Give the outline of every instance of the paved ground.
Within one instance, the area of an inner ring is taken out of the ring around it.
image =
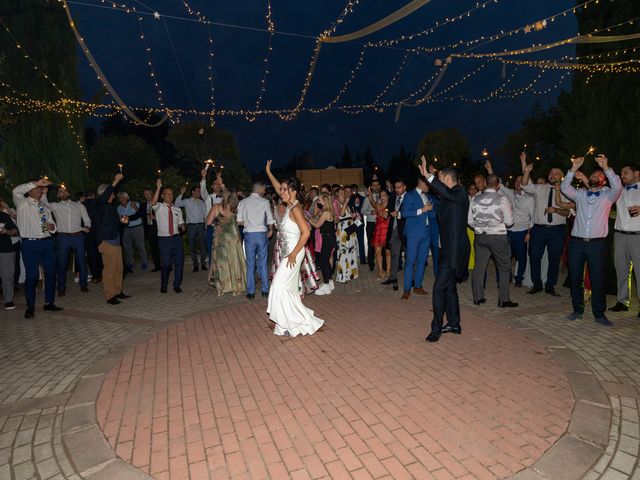
[[[469,284],[462,287],[464,334],[459,337],[447,336],[436,346],[424,343],[431,296],[400,302],[398,294],[380,286],[368,272],[330,297],[313,297],[306,300],[328,323],[327,331],[310,338],[278,339],[269,332],[262,299],[249,304],[243,297],[216,297],[202,273],[186,274],[185,293],[160,295],[155,274],[139,274],[127,278],[127,291],[135,296],[117,307],[107,305],[95,287],[88,295],[72,290],[59,303],[66,308],[63,314],[48,315],[38,310],[35,321],[24,321],[20,310],[0,315],[0,479],[99,478],[251,478],[460,478],[579,479],[638,479],[640,374],[637,306],[627,315],[612,315],[616,328],[598,327],[589,316],[572,324],[562,319],[569,306],[566,289],[561,299],[515,291],[513,297],[524,306],[508,312],[495,307],[495,289],[488,290],[489,303],[480,307],[470,306]]]

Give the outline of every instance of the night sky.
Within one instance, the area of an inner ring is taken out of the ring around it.
[[[530,111],[534,102],[551,103],[561,90],[556,88],[547,96],[536,96],[529,93],[515,99],[494,100],[476,105],[453,101],[403,109],[399,124],[394,122],[394,108],[386,108],[382,113],[369,111],[356,116],[334,110],[321,114],[301,113],[295,122],[284,122],[274,116],[259,117],[254,123],[227,117],[217,119],[217,126],[231,130],[237,137],[243,160],[252,172],[259,171],[267,158],[273,158],[276,164],[286,164],[295,153],[311,152],[319,167],[338,161],[346,143],[355,155],[370,144],[377,161],[383,163],[402,145],[412,151],[426,131],[456,126],[470,139],[474,157],[485,147],[494,152]],[[69,2],[79,29],[113,86],[130,106],[158,106],[156,91],[150,77],[136,15]],[[144,15],[143,24],[155,70],[168,106],[208,110],[210,93],[208,78],[208,26],[197,22],[168,19],[160,20]],[[219,108],[254,108],[259,92],[269,33],[213,25],[215,102]],[[400,48],[444,45],[516,28],[574,6],[573,0],[498,0],[464,19],[438,29],[434,34],[399,44]],[[275,34],[263,103],[264,108],[290,108],[297,103],[315,43],[313,39]],[[315,36],[330,26],[343,9],[347,0],[272,0],[272,12],[276,30]],[[323,106],[335,97],[359,57],[361,45],[357,42],[324,46],[305,106]],[[392,78],[406,54],[401,49],[369,49],[365,63],[340,104],[370,103]],[[214,22],[266,28],[266,0],[232,1],[187,0],[190,6]],[[434,0],[410,16],[360,42],[392,38],[422,30],[473,7],[477,2]],[[576,35],[576,21],[572,14],[557,19],[541,32],[515,35],[489,44],[473,51],[497,51],[553,41]],[[434,59],[447,56],[443,53],[413,56],[398,83],[384,97],[388,102],[404,98],[435,73]],[[405,5],[409,0],[362,0],[335,32],[336,36],[362,28]],[[481,98],[501,85],[502,64],[492,61],[481,73],[450,93]],[[142,12],[154,11],[192,19],[181,0],[125,0]],[[455,59],[436,92],[450,85],[483,63],[479,60]],[[101,86],[81,55],[80,68],[84,99],[92,99]],[[539,73],[538,69],[520,65],[507,90],[525,86]],[[574,53],[574,47],[565,47],[523,58],[556,58]],[[537,85],[542,90],[558,83],[563,71],[548,71]],[[185,80],[180,75],[171,44],[172,41]],[[85,4],[102,5],[98,0],[79,0]],[[514,73],[514,65],[507,65],[507,79]],[[562,86],[569,88],[569,75]]]

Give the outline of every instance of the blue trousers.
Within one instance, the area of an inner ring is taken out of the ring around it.
[[[588,265],[591,284],[591,300],[593,316],[597,318],[605,316],[606,304],[605,277],[605,266],[607,259],[607,249],[604,240],[585,242],[580,240],[570,239],[568,254],[569,258],[569,270],[571,289],[571,294],[572,304],[574,312],[583,313],[584,309],[584,269],[585,263]]]
[[[560,225],[549,227],[534,225],[531,230],[529,246],[529,252],[531,268],[531,277],[534,288],[542,288],[541,269],[541,263],[545,248],[548,250],[548,271],[545,286],[545,290],[554,289],[558,280],[560,261],[565,239],[566,225]]]
[[[170,237],[158,237],[161,263],[161,287],[166,288],[168,284],[169,271],[173,267],[174,277],[173,287],[177,288],[181,286],[183,276],[184,254],[182,239],[180,235],[174,235]]]
[[[527,263],[527,246],[525,239],[527,232],[526,230],[517,232],[508,231],[507,234],[510,242],[511,252],[512,256],[517,260],[517,271],[515,277],[515,283],[522,283]]]
[[[409,292],[412,287],[421,288],[424,276],[426,262],[430,244],[430,231],[428,230],[421,235],[409,234],[405,232],[406,240],[405,263],[404,268],[403,283],[404,291]]]
[[[255,280],[256,258],[257,258],[257,268],[262,284],[262,293],[268,293],[269,289],[269,283],[267,263],[268,253],[268,234],[265,232],[245,232],[244,237],[245,250],[247,269],[247,294],[255,294],[256,289]]]
[[[437,224],[431,223],[429,228],[430,234],[430,244],[429,249],[431,252],[433,260],[433,265],[434,275],[437,275],[438,271],[438,266],[439,244],[439,228]],[[428,264],[428,256],[425,265],[426,267]]]
[[[209,268],[211,264],[211,255],[213,243],[214,233],[214,226],[212,225],[208,225],[207,227],[206,225],[205,240],[207,256],[209,260]]]
[[[57,285],[59,290],[66,289],[66,281],[68,261],[70,252],[74,251],[75,266],[80,275],[80,286],[87,286],[88,282],[88,275],[85,254],[85,249],[84,236],[80,235],[76,236],[58,235],[57,277]]]
[[[25,295],[28,308],[34,308],[36,299],[36,288],[39,278],[39,265],[43,265],[44,275],[45,297],[45,303],[48,304],[54,303],[55,297],[56,273],[56,260],[55,251],[52,239],[36,240],[30,240],[22,239],[21,244],[21,252],[25,268]]]

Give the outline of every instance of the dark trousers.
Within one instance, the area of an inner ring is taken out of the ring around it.
[[[368,249],[367,256],[367,262],[371,271],[374,269],[375,261],[375,249],[372,245],[375,227],[375,222],[366,222],[366,232]]]
[[[214,234],[214,226],[212,225],[207,225],[206,227],[205,238],[205,244],[207,253],[207,257],[209,260],[209,267],[210,267],[212,259],[211,259]]]
[[[332,253],[336,246],[336,236],[333,234],[322,235],[322,244],[320,252],[317,252],[315,258],[316,264],[320,269],[322,273],[324,282],[327,285],[332,278],[333,274],[333,269],[330,261]]]
[[[527,263],[527,246],[525,239],[527,232],[526,230],[517,232],[508,231],[507,233],[510,243],[512,257],[516,258],[517,264],[517,269],[515,277],[515,283],[522,283]]]
[[[356,230],[357,239],[358,239],[360,263],[366,263],[367,259],[365,255],[365,246],[364,242],[365,230],[365,225],[363,222]]]
[[[44,275],[45,297],[45,303],[48,304],[54,303],[55,297],[56,273],[56,256],[53,242],[51,238],[40,240],[30,240],[22,239],[21,244],[21,251],[24,264],[26,277],[25,282],[25,295],[28,308],[34,308],[36,299],[36,288],[39,278],[39,265],[43,266]]]
[[[98,279],[102,277],[103,264],[101,255],[98,247],[99,243],[95,232],[90,231],[89,233],[85,234],[84,239],[88,267],[91,274],[94,279]]]
[[[159,246],[158,242],[157,227],[156,225],[148,225],[144,225],[145,238],[149,245],[154,265],[154,269],[161,269],[161,263]]]
[[[430,233],[430,242],[429,249],[432,255],[434,275],[437,275],[438,271],[439,240],[439,230],[438,226],[436,222],[432,222],[429,229]],[[428,257],[426,263],[428,266]]]
[[[194,267],[200,264],[205,266],[207,254],[206,250],[205,233],[204,223],[191,223],[187,225],[187,231],[190,253]],[[199,245],[201,261],[198,262],[197,248]]]
[[[57,275],[58,289],[63,291],[66,287],[66,280],[69,255],[72,250],[74,254],[75,266],[80,275],[79,282],[81,287],[86,287],[88,282],[88,275],[85,254],[85,250],[84,239],[82,235],[73,236],[58,234],[58,241]]]
[[[604,240],[598,240],[586,242],[581,240],[571,239],[569,245],[569,271],[571,286],[571,295],[573,308],[574,312],[584,313],[584,270],[585,262],[588,266],[591,284],[591,297],[592,311],[595,318],[604,317],[606,306],[605,273],[605,264],[607,260],[607,249]]]
[[[545,286],[546,290],[554,289],[557,283],[559,271],[561,254],[563,249],[566,229],[565,225],[561,225],[549,227],[534,225],[531,230],[529,246],[529,252],[531,268],[531,277],[534,288],[542,288],[541,269],[541,263],[545,248],[548,250],[548,271]]]
[[[169,271],[172,267],[174,274],[173,288],[180,288],[183,276],[184,252],[181,235],[174,235],[170,237],[158,237],[160,251],[161,265],[161,287],[166,288],[168,284]]]
[[[439,268],[433,287],[433,307],[434,315],[431,326],[432,333],[440,333],[442,329],[444,315],[446,314],[448,324],[454,327],[460,326],[460,314],[459,301],[457,289],[456,272],[454,268],[447,266]]]

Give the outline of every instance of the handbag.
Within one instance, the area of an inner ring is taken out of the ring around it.
[[[345,228],[344,230],[347,235],[350,236],[356,233],[357,231],[357,227],[354,222],[352,224]]]

